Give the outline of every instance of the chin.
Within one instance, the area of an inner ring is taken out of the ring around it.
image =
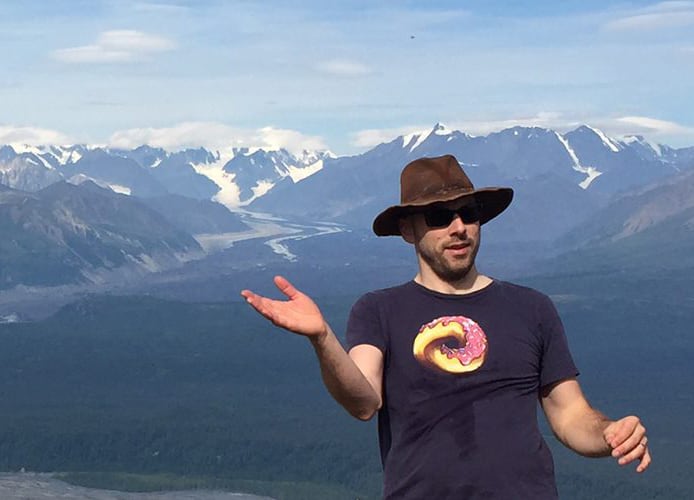
[[[433,269],[435,273],[438,277],[447,282],[457,282],[462,280],[466,278],[472,269],[472,265],[469,266],[453,268],[450,267],[446,268]]]

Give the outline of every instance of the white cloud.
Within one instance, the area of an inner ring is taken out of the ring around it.
[[[628,116],[614,117],[566,116],[560,113],[552,112],[542,112],[534,116],[484,121],[465,121],[446,124],[447,128],[460,131],[475,136],[485,136],[514,126],[537,127],[555,130],[563,133],[574,129],[584,124],[596,127],[612,137],[620,137],[632,135],[642,135],[650,139],[661,140],[667,143],[674,140],[680,142],[694,140],[694,127],[690,127],[673,122],[644,116]],[[352,146],[363,148],[370,148],[382,143],[391,141],[399,136],[417,133],[428,133],[433,127],[433,123],[426,126],[419,125],[397,128],[375,129],[362,130],[352,135]]]
[[[93,63],[97,64],[124,63],[145,59],[151,54],[171,50],[176,46],[174,42],[166,38],[133,30],[112,30],[101,33],[95,44],[56,50],[51,54],[56,60],[67,63]]]
[[[103,47],[96,45],[84,46],[57,50],[52,53],[56,60],[66,63],[102,63],[104,64],[129,62],[133,60],[134,54],[130,52],[121,50],[108,50]]]
[[[630,135],[644,134],[653,137],[677,135],[694,137],[694,128],[681,125],[674,122],[647,117],[639,116],[624,116],[612,120],[612,123],[607,123],[605,126],[613,130],[615,134]]]
[[[108,145],[121,148],[133,148],[145,144],[170,150],[178,150],[188,148],[196,148],[202,146],[208,149],[221,151],[231,148],[262,148],[268,150],[284,148],[293,153],[298,153],[305,149],[314,150],[322,150],[327,148],[322,138],[315,136],[308,136],[294,130],[265,127],[258,129],[247,129],[231,127],[227,125],[215,122],[186,122],[171,127],[155,128],[141,128],[119,131],[111,135]]]
[[[382,143],[390,142],[397,137],[420,132],[428,128],[425,126],[404,126],[406,127],[379,129],[365,129],[352,134],[351,144],[356,147],[361,148],[370,148]]]
[[[0,125],[0,144],[21,145],[65,145],[74,143],[69,137],[59,132],[53,130],[35,127],[20,126],[4,125]]]
[[[266,145],[265,149],[275,149],[284,148],[292,152],[300,152],[304,150],[321,150],[328,149],[322,138],[318,136],[308,136],[296,131],[289,129],[280,129],[272,127],[264,127],[257,131],[261,144]]]
[[[657,30],[671,28],[679,28],[694,25],[694,2],[688,1],[672,1],[658,3],[633,12],[605,24],[604,28],[609,31],[632,31]]]
[[[190,11],[189,7],[181,5],[169,4],[165,3],[149,2],[138,2],[133,5],[134,10],[143,12],[164,13],[173,13],[177,14],[182,13],[186,13]]]
[[[663,2],[659,2],[652,5],[644,6],[640,11],[647,12],[658,12],[675,10],[690,9],[694,9],[694,1],[665,1]]]
[[[359,62],[347,60],[329,60],[331,61],[326,61],[317,65],[317,70],[330,75],[342,77],[358,77],[368,75],[373,72],[371,68]]]
[[[517,126],[532,127],[538,127],[550,129],[561,130],[572,128],[579,126],[582,122],[564,117],[561,113],[553,112],[540,112],[533,116],[518,117],[495,120],[484,120],[466,121],[451,123],[451,127],[465,132],[472,135],[487,135],[490,133]]]
[[[576,127],[582,122],[566,120],[560,113],[550,112],[541,112],[534,116],[494,120],[481,120],[459,121],[446,124],[447,128],[464,132],[471,135],[484,135],[515,126],[541,127],[561,130]],[[372,147],[384,142],[389,142],[398,136],[431,131],[434,123],[426,125],[417,125],[394,128],[362,130],[353,134],[351,144],[356,147]]]

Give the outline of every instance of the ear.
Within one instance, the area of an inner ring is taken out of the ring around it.
[[[414,234],[413,222],[411,216],[405,216],[398,219],[398,224],[401,236],[407,243],[414,244],[415,239]]]

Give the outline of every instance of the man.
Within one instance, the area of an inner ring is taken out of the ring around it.
[[[585,456],[614,456],[622,465],[637,461],[637,472],[643,472],[651,461],[645,429],[635,415],[612,421],[590,406],[576,381],[577,370],[570,355],[563,328],[551,301],[539,292],[484,276],[474,266],[480,242],[480,226],[506,210],[514,194],[510,188],[475,189],[455,158],[448,156],[418,159],[405,166],[401,176],[401,203],[380,213],[372,226],[378,236],[398,235],[415,248],[419,270],[412,282],[363,295],[352,309],[347,330],[348,351],[344,350],[313,301],[281,277],[275,277],[276,286],[288,297],[287,301],[272,300],[245,290],[241,292],[250,305],[276,325],[309,338],[319,359],[323,379],[330,393],[352,415],[364,421],[379,413],[379,435],[384,473],[384,499],[434,499],[497,498],[541,499],[557,497],[551,454],[537,427],[537,403],[538,399],[554,433],[564,445]]]

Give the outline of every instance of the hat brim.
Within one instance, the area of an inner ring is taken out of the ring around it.
[[[377,236],[400,236],[399,219],[411,213],[417,209],[426,207],[437,203],[448,202],[469,197],[474,197],[479,207],[480,213],[480,224],[484,224],[502,213],[510,204],[513,198],[513,190],[509,188],[484,188],[461,194],[457,192],[450,193],[446,196],[440,196],[436,201],[427,201],[420,204],[414,203],[391,206],[379,214],[374,220],[372,228]]]

